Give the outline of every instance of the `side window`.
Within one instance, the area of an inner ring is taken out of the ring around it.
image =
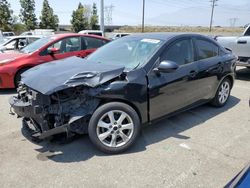
[[[5,46],[8,50],[12,50],[16,48],[17,44],[17,39],[15,39],[11,41],[7,44]]]
[[[210,58],[213,57],[218,56],[219,51],[219,47],[213,43],[206,40],[198,39],[197,38],[196,43],[198,50],[198,58],[199,60],[204,59]]]
[[[163,55],[162,60],[168,60],[176,62],[178,65],[182,65],[190,63],[194,61],[194,50],[193,45],[191,39],[185,39],[178,41],[171,45]]]
[[[93,49],[98,48],[102,46],[107,43],[107,42],[101,39],[99,39],[91,37],[85,37],[87,49]]]
[[[72,52],[79,51],[81,50],[81,46],[80,39],[79,37],[72,37],[70,38],[66,38],[65,41],[65,51],[63,52]]]
[[[250,36],[250,28],[249,26],[247,30],[244,35],[245,36]]]
[[[33,38],[28,38],[28,40],[29,44],[34,42],[40,38],[35,38],[31,37]]]
[[[60,53],[61,54],[70,52],[79,51],[81,50],[81,46],[80,39],[79,37],[68,37],[70,38],[66,38],[56,42],[57,43],[54,43],[46,49],[39,55],[43,55],[42,56],[48,55],[48,49],[55,48],[61,49],[60,50],[59,54]]]
[[[27,44],[27,39],[23,38],[21,39],[19,39],[18,44],[18,48],[20,49],[26,46]]]

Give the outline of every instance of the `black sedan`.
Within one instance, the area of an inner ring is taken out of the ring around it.
[[[73,57],[48,63],[31,69],[24,73],[18,91],[18,96],[10,98],[10,104],[13,110],[19,117],[23,117],[24,124],[32,129],[35,136],[41,139],[64,132],[76,134],[83,134],[88,133],[91,140],[96,147],[107,153],[116,153],[123,152],[133,144],[138,137],[142,124],[147,124],[163,117],[168,117],[182,111],[208,102],[217,107],[221,107],[225,105],[229,98],[234,81],[234,73],[236,57],[222,47],[215,41],[207,37],[195,34],[161,33],[148,33],[135,35],[122,38],[107,44],[85,59]]]

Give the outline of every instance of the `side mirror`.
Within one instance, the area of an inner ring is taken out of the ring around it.
[[[51,55],[57,54],[61,51],[60,50],[59,48],[50,48],[49,50],[48,48],[48,53]]]
[[[165,73],[169,73],[173,72],[180,67],[179,66],[177,63],[176,63],[172,61],[166,60],[168,61],[163,61],[157,66],[159,67],[154,68],[154,71],[158,73],[161,72]]]

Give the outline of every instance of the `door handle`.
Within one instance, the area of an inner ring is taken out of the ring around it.
[[[194,78],[197,74],[197,72],[193,70],[194,71],[190,71],[189,76],[190,78]]]
[[[240,44],[247,44],[247,41],[245,40],[238,40],[237,43]]]

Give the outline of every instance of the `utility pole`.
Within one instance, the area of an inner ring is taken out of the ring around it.
[[[145,13],[145,0],[143,0],[143,6],[142,19],[142,34],[144,31],[144,27]]]
[[[231,18],[229,19],[230,25],[231,27],[235,27],[236,23],[238,19],[239,18]]]
[[[214,11],[215,6],[217,6],[216,3],[218,0],[213,0],[209,1],[212,3],[212,10],[211,14],[210,25],[209,32],[211,32],[212,28],[213,21]]]
[[[105,9],[105,23],[104,21],[105,25],[112,25],[112,19],[113,21],[112,16],[112,15],[114,8],[113,4],[109,5],[111,6],[105,6],[104,11]]]
[[[100,9],[101,13],[100,27],[100,28],[104,35],[105,30],[104,23],[104,0],[101,0],[101,11]]]

